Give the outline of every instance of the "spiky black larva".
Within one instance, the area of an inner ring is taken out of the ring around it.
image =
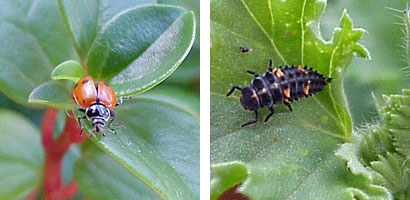
[[[257,109],[266,107],[271,112],[266,116],[264,121],[267,122],[274,112],[273,105],[276,104],[285,104],[292,112],[291,102],[300,98],[310,96],[322,90],[326,84],[331,83],[331,78],[326,78],[321,74],[311,68],[309,70],[307,67],[295,66],[288,67],[288,66],[272,69],[272,60],[270,60],[268,64],[268,71],[261,76],[256,73],[251,71],[246,71],[250,74],[254,76],[254,78],[249,86],[242,87],[235,85],[231,89],[227,94],[227,96],[231,95],[236,88],[241,91],[240,101],[245,110],[254,111],[254,119],[244,123],[241,126],[243,127],[257,122],[258,118],[258,114]]]

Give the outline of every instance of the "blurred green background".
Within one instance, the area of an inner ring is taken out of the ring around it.
[[[372,60],[367,60],[358,58],[354,58],[350,64],[345,80],[344,86],[355,127],[360,126],[366,123],[374,122],[377,113],[372,95],[372,91],[378,100],[378,102],[382,102],[382,94],[388,94],[401,93],[401,88],[410,88],[410,79],[409,72],[405,73],[404,67],[406,67],[405,56],[405,50],[400,46],[405,43],[402,22],[402,13],[394,11],[387,8],[392,8],[400,10],[405,10],[408,0],[329,0],[325,13],[321,20],[322,35],[326,40],[330,40],[333,29],[338,23],[339,18],[343,9],[346,8],[354,23],[354,27],[360,27],[366,29],[367,33],[363,37],[360,43],[366,47],[370,53]]]

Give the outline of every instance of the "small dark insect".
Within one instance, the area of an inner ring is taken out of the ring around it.
[[[246,71],[250,74],[254,76],[254,78],[249,86],[241,87],[237,85],[233,86],[226,96],[230,96],[234,91],[236,89],[241,91],[240,101],[243,108],[254,112],[254,119],[242,124],[241,127],[256,123],[258,119],[258,114],[257,109],[266,107],[271,112],[265,117],[264,122],[267,122],[274,112],[273,105],[276,104],[285,104],[292,112],[291,101],[304,97],[308,97],[322,90],[326,84],[330,83],[332,79],[324,77],[316,71],[311,68],[307,70],[307,67],[295,66],[288,67],[288,66],[272,69],[272,60],[269,60],[268,67],[268,71],[261,76],[256,73],[251,71]]]
[[[250,52],[248,51],[252,51],[253,50],[247,47],[241,46],[239,48],[240,52],[245,53]]]

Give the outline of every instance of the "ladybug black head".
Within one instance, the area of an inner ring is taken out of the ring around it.
[[[103,104],[97,103],[95,104],[93,104],[86,109],[86,117],[91,121],[92,125],[96,132],[99,132],[104,129],[106,121],[108,121],[110,117],[110,110],[106,108]]]
[[[259,100],[255,90],[252,87],[248,86],[243,88],[242,88],[241,92],[242,92],[240,99],[240,101],[243,107],[247,110],[252,110],[252,111],[256,110],[260,107],[259,102]]]

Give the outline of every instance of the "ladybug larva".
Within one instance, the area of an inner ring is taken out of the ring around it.
[[[274,112],[273,105],[276,104],[285,104],[292,112],[291,102],[300,98],[310,96],[322,90],[326,84],[330,83],[332,79],[331,78],[327,78],[310,68],[300,66],[282,67],[272,69],[272,60],[269,60],[268,67],[268,71],[261,76],[256,73],[251,71],[246,72],[254,76],[254,78],[249,86],[241,87],[235,84],[225,96],[230,96],[234,91],[236,89],[241,91],[240,101],[243,108],[254,112],[254,119],[246,122],[241,125],[241,127],[256,123],[258,119],[258,109],[266,107],[271,112],[265,117],[264,122],[267,122]]]
[[[116,97],[113,90],[111,88],[106,82],[100,81],[94,82],[90,76],[86,76],[75,84],[72,92],[72,97],[76,104],[81,107],[79,111],[86,114],[78,116],[78,122],[81,129],[80,135],[83,131],[81,120],[86,119],[90,120],[92,124],[94,132],[98,133],[104,129],[107,121],[108,121],[108,127],[111,132],[117,134],[117,132],[111,127],[111,123],[116,119],[116,114],[112,109],[122,103],[124,99],[129,99],[129,97],[120,97],[118,102],[116,101]],[[103,131],[103,136],[107,135]]]

